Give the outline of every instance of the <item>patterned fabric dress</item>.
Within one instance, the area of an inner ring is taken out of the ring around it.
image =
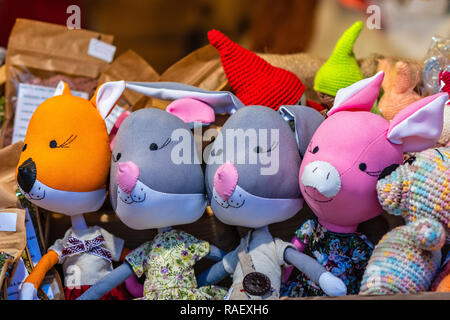
[[[137,277],[146,276],[144,287],[144,296],[140,299],[151,300],[196,300],[223,299],[228,292],[224,289],[213,285],[197,288],[197,283],[194,271],[194,264],[209,253],[209,243],[198,239],[187,233],[177,230],[171,230],[159,233],[153,240],[145,243],[136,249],[127,256],[126,260],[133,269]]]
[[[347,294],[358,294],[361,280],[368,262],[373,250],[373,246],[364,235],[357,233],[337,233],[329,231],[318,222],[316,218],[307,221],[296,231],[295,235],[305,246],[304,253],[314,258],[330,272],[341,279],[347,287]],[[281,290],[283,296],[295,297],[312,296],[321,296],[326,295],[317,284],[314,283],[302,273],[294,269],[287,284],[284,284]]]

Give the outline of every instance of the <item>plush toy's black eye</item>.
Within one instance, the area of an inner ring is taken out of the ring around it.
[[[22,151],[25,151],[27,147],[27,145],[26,143],[23,147]]]
[[[158,150],[158,145],[155,143],[151,143],[150,147],[150,151],[151,150],[153,151]]]
[[[312,153],[314,154],[318,152],[319,151],[319,147],[317,146],[313,149]]]
[[[50,148],[56,148],[57,146],[57,142],[55,140],[51,140],[49,144]]]
[[[361,171],[365,171],[367,168],[367,167],[366,163],[361,163],[359,164],[359,168]]]
[[[121,157],[121,153],[118,153],[116,156],[116,161],[118,161]]]
[[[258,146],[254,148],[254,152],[257,153],[262,153],[263,151],[263,149],[259,146]]]

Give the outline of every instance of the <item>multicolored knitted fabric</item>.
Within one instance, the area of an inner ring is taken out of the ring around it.
[[[429,149],[416,154],[405,163],[387,176],[379,180],[377,185],[378,197],[383,208],[390,214],[404,216],[406,225],[395,228],[384,236],[376,246],[363,277],[360,293],[366,295],[404,293],[414,293],[428,290],[439,268],[440,260],[440,249],[444,244],[450,228],[450,146],[434,149]]]
[[[356,40],[364,25],[362,21],[356,21],[350,28],[346,30],[337,42],[333,51],[330,57],[322,66],[317,73],[314,80],[314,91],[321,92],[335,97],[338,90],[349,86],[358,81],[362,80],[363,76],[361,72],[353,51],[353,47]]]
[[[254,53],[233,42],[218,30],[212,30],[207,33],[209,41],[219,52],[223,68],[230,85],[237,97],[246,105],[260,105],[269,107],[276,110],[282,105],[293,105],[299,102],[306,88],[299,78],[293,73],[284,69],[273,66]]]

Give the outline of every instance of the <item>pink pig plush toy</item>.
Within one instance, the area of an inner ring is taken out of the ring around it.
[[[338,91],[333,107],[328,113],[328,117],[319,127],[312,138],[300,169],[300,189],[304,198],[317,217],[307,221],[297,230],[293,241],[299,250],[316,258],[325,268],[343,280],[347,287],[348,294],[358,294],[362,276],[373,249],[366,237],[356,232],[357,228],[360,223],[375,217],[383,211],[377,199],[376,183],[378,179],[388,173],[393,164],[402,164],[403,152],[412,152],[424,150],[436,144],[442,131],[444,106],[448,97],[447,93],[440,93],[418,100],[400,111],[390,122],[380,116],[370,112],[379,92],[385,72],[381,71],[375,75]],[[291,274],[289,268],[285,274],[285,285],[281,294],[291,296],[324,295],[323,291],[302,274]]]

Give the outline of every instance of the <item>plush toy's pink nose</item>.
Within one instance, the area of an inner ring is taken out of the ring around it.
[[[137,182],[139,175],[139,167],[131,161],[126,162],[118,164],[117,181],[119,188],[127,194],[131,194],[131,193],[135,186]]]
[[[214,187],[216,191],[222,199],[226,201],[230,198],[236,187],[238,182],[238,172],[234,165],[228,161],[219,167],[215,174],[214,179]]]

